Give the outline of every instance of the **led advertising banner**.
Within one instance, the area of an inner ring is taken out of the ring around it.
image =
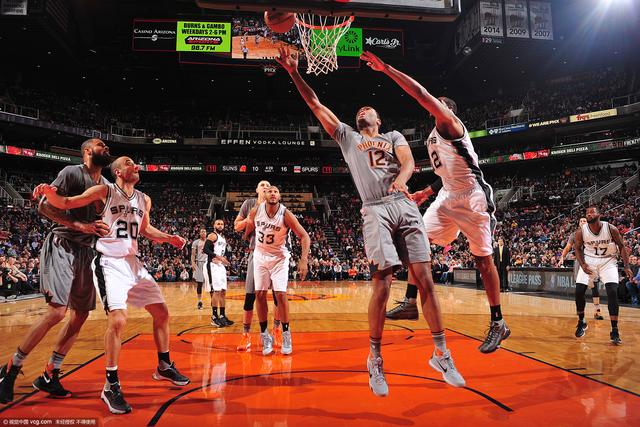
[[[134,20],[133,24],[132,47],[134,51],[158,51],[173,52],[176,48],[176,20]]]
[[[195,22],[177,21],[176,51],[183,52],[203,52],[207,53],[222,52],[226,53],[231,52],[231,24],[228,22]]]

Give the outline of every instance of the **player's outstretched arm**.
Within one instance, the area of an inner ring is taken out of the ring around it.
[[[410,194],[410,199],[414,201],[418,206],[422,205],[426,200],[434,194],[438,193],[442,187],[442,178],[437,178],[434,182],[427,187],[422,190]]]
[[[461,135],[463,131],[462,125],[451,110],[443,105],[442,102],[432,95],[419,83],[411,77],[401,72],[388,64],[384,63],[381,59],[371,52],[364,52],[361,57],[373,70],[382,72],[395,81],[404,91],[417,100],[420,105],[435,117],[437,124],[448,130],[450,129],[456,135]]]
[[[322,104],[314,91],[304,80],[298,71],[298,60],[296,55],[295,57],[285,45],[278,48],[279,54],[276,60],[289,74],[298,91],[330,137],[333,137],[336,129],[339,125],[340,121],[331,110]]]
[[[46,197],[49,203],[56,208],[61,209],[72,209],[86,206],[92,203],[99,201],[105,202],[108,194],[108,187],[105,185],[98,185],[91,187],[80,195],[69,197],[62,196],[57,193],[57,187],[47,184],[39,184],[33,191],[34,200],[42,196]]]
[[[618,247],[620,253],[623,261],[624,269],[626,275],[629,280],[634,277],[633,276],[629,263],[629,254],[623,239],[617,227],[609,224],[610,232],[612,238]]]
[[[310,250],[310,237],[306,231],[299,222],[297,218],[288,210],[285,211],[284,221],[285,225],[296,234],[296,236],[300,239],[302,248],[300,260],[298,264],[298,272],[301,281],[305,280],[308,270],[308,257]]]
[[[143,217],[141,229],[140,231],[143,236],[157,243],[168,243],[177,248],[182,249],[186,243],[185,239],[177,235],[171,235],[160,230],[159,230],[150,224],[150,214],[152,206],[151,198],[145,194],[145,200],[146,210]]]

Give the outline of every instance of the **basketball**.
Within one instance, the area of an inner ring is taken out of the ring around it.
[[[291,30],[295,23],[295,13],[275,12],[271,12],[265,11],[264,15],[264,19],[266,24],[273,32],[278,33],[285,33]]]

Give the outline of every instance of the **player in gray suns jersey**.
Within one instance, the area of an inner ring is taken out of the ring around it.
[[[56,223],[44,241],[40,255],[41,277],[40,289],[48,305],[45,313],[35,321],[8,362],[0,368],[0,403],[7,403],[13,400],[15,379],[28,355],[49,332],[52,328],[65,318],[66,311],[70,310],[69,320],[60,331],[56,345],[42,375],[33,382],[35,388],[58,398],[70,397],[71,393],[63,387],[59,380],[60,368],[66,355],[70,350],[90,312],[95,308],[95,291],[91,266],[91,261],[95,255],[93,248],[96,237],[105,235],[110,229],[97,215],[95,205],[65,211],[54,208],[45,200],[41,200],[38,206],[38,212]],[[109,183],[101,174],[103,168],[110,163],[109,148],[100,139],[89,139],[81,145],[82,165],[66,166],[51,184],[57,187],[60,194],[70,196],[79,195],[92,186]]]
[[[302,78],[298,71],[298,59],[285,47],[280,47],[278,62],[288,73],[304,100],[327,132],[339,144],[362,202],[363,234],[366,254],[369,259],[373,286],[368,312],[370,335],[370,352],[367,362],[369,374],[369,386],[376,396],[388,396],[388,386],[384,375],[381,351],[381,341],[385,320],[385,312],[394,270],[405,264],[416,279],[422,301],[423,313],[430,327],[436,348],[429,362],[431,367],[442,374],[445,381],[451,385],[461,387],[466,383],[454,366],[450,351],[446,347],[444,328],[431,274],[429,246],[423,221],[416,204],[410,199],[406,183],[413,173],[414,160],[407,142],[400,132],[395,131],[379,134],[381,121],[376,110],[371,107],[361,107],[356,114],[357,131],[339,120],[334,113],[321,103],[315,93]]]
[[[424,203],[431,194],[438,192],[436,200],[430,205],[423,217],[427,234],[431,242],[443,247],[454,241],[461,231],[465,236],[483,281],[490,309],[490,322],[486,337],[478,348],[481,353],[490,353],[498,349],[502,341],[510,337],[510,330],[507,326],[501,311],[499,277],[493,258],[493,235],[496,223],[492,188],[484,179],[470,136],[461,120],[456,116],[457,106],[452,99],[444,97],[436,98],[414,79],[385,63],[375,55],[366,51],[361,57],[373,70],[385,74],[399,85],[403,90],[417,101],[435,120],[435,125],[427,139],[427,150],[434,172],[439,178],[424,190],[416,192],[410,196],[418,205]],[[409,271],[409,283],[413,283],[415,277]]]

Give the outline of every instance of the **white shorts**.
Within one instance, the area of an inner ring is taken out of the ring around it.
[[[196,261],[196,267],[193,272],[193,278],[196,282],[201,283],[205,282],[204,281],[204,275],[203,270],[204,266],[206,263],[206,261]]]
[[[111,311],[120,309],[126,310],[128,304],[138,307],[143,307],[153,304],[159,304],[165,302],[159,286],[138,258],[134,256],[116,258],[98,254],[92,263],[94,283],[106,311]]]
[[[496,220],[488,211],[487,195],[479,186],[472,190],[462,193],[450,193],[442,188],[436,199],[429,207],[423,216],[427,234],[429,241],[440,246],[446,246],[455,240],[461,231],[468,238],[471,253],[476,256],[487,256],[493,254],[493,232],[495,228]]]
[[[619,276],[617,264],[617,259],[612,257],[602,258],[592,257],[585,255],[585,261],[586,263],[592,271],[592,275],[586,274],[581,267],[580,267],[576,276],[576,283],[586,284],[589,288],[593,288],[595,279],[599,277],[600,281],[604,284],[609,283],[619,283]]]
[[[203,289],[205,292],[209,292],[227,290],[227,272],[225,266],[219,263],[210,262],[203,264],[203,268],[204,284]]]
[[[271,284],[275,292],[286,292],[288,285],[288,276],[290,255],[282,256],[277,256],[266,254],[254,249],[253,259],[254,273],[255,291],[267,291]]]

